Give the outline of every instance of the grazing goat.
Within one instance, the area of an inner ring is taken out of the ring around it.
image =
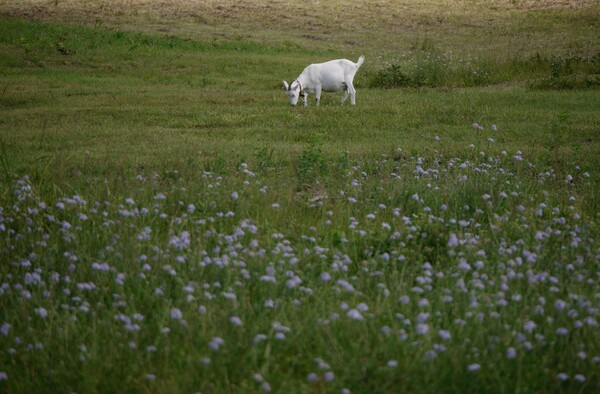
[[[300,76],[289,84],[284,79],[283,84],[287,96],[291,105],[295,107],[299,100],[299,96],[303,96],[304,104],[307,107],[308,93],[315,93],[317,105],[319,105],[322,91],[333,92],[344,90],[344,95],[340,103],[343,105],[349,94],[351,95],[351,104],[355,106],[355,97],[356,91],[353,85],[353,80],[355,75],[360,67],[364,62],[364,56],[360,56],[357,63],[351,61],[346,59],[340,59],[318,64],[311,64],[304,69]]]

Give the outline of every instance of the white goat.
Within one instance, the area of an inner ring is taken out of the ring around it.
[[[303,96],[304,104],[307,107],[308,93],[315,93],[317,105],[319,105],[322,91],[333,92],[344,90],[344,95],[340,103],[343,105],[349,94],[351,95],[351,104],[355,106],[355,97],[356,91],[353,85],[353,80],[355,75],[360,67],[364,62],[364,56],[360,56],[357,63],[351,61],[346,59],[339,59],[317,64],[312,64],[306,67],[297,79],[288,84],[284,79],[283,85],[290,103],[293,107],[297,105],[300,96]]]

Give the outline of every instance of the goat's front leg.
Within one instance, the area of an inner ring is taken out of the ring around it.
[[[316,93],[315,91],[316,97],[316,105],[319,106],[320,104],[320,99],[322,88],[319,86],[316,87]]]
[[[303,97],[304,102],[304,106],[307,107],[308,105],[308,94],[305,90]]]

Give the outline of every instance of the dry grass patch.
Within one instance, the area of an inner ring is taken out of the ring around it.
[[[425,2],[412,0],[367,2],[357,0],[300,2],[285,0],[274,2],[263,2],[255,0],[226,1],[206,0],[166,1],[132,0],[61,1],[31,0],[19,1],[9,0],[0,2],[0,13],[23,16],[36,20],[63,22],[75,21],[83,24],[138,31],[167,33],[204,40],[246,40],[273,45],[342,51],[355,50],[359,53],[376,47],[378,53],[399,53],[425,38],[433,37],[440,46],[469,53],[485,53],[490,56],[516,52],[527,53],[544,52],[550,48],[568,50],[575,47],[584,50],[599,49],[595,39],[600,12],[597,2],[589,0],[579,1],[553,0],[539,1],[517,0],[468,2],[455,0],[433,0]]]

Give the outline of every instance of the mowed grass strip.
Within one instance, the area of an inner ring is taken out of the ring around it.
[[[12,167],[26,168],[31,162],[43,167],[49,158],[63,162],[71,156],[131,165],[152,166],[153,160],[160,158],[160,165],[189,157],[199,164],[220,154],[248,158],[261,149],[272,149],[275,158],[286,160],[297,156],[306,144],[320,143],[325,152],[338,155],[348,151],[359,155],[429,146],[436,135],[440,136],[449,155],[467,149],[466,141],[494,138],[513,150],[528,150],[545,160],[569,160],[587,168],[595,166],[594,142],[598,134],[597,94],[595,90],[552,91],[502,87],[462,90],[391,90],[369,89],[369,61],[365,66],[365,75],[357,75],[358,107],[338,107],[338,95],[324,95],[323,106],[291,111],[281,99],[280,79],[295,77],[317,54],[284,51],[266,46],[230,44],[215,47],[198,41],[141,34],[65,27],[8,20],[3,43],[7,50],[3,97],[3,132]],[[485,131],[470,127],[474,123],[484,125]],[[493,123],[498,131],[490,130]]]

